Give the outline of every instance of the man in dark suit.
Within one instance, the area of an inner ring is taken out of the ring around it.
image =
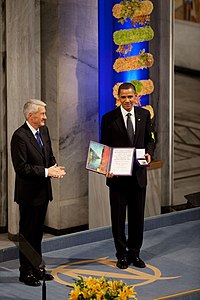
[[[43,272],[39,269],[39,265],[31,264],[30,258],[28,259],[24,251],[25,242],[30,245],[38,254],[42,261],[41,245],[43,233],[43,227],[48,204],[52,199],[51,177],[58,178],[62,178],[65,174],[64,168],[56,165],[56,161],[52,151],[51,142],[48,129],[45,125],[46,118],[46,104],[40,100],[32,99],[25,103],[24,108],[24,114],[26,122],[14,132],[11,141],[11,155],[14,168],[16,173],[14,201],[19,204],[20,217],[19,226],[20,245],[20,252],[19,256],[20,262],[20,275],[19,280],[30,286],[38,286],[41,284],[39,280],[43,280]],[[46,273],[45,280],[53,280],[53,275]]]
[[[131,262],[135,266],[141,268],[146,267],[139,255],[143,240],[144,213],[147,178],[147,171],[145,167],[140,167],[134,159],[132,176],[115,176],[109,173],[106,174],[109,190],[111,211],[112,231],[116,250],[117,266],[121,269],[126,269]],[[154,148],[154,141],[152,137],[151,130],[150,116],[149,111],[135,106],[136,98],[136,94],[134,86],[130,83],[124,83],[119,86],[118,95],[121,106],[106,114],[102,117],[101,132],[101,143],[113,147],[134,147],[140,149],[145,149],[145,157],[148,163],[150,163]],[[125,230],[126,210],[128,206],[128,240],[126,240]]]

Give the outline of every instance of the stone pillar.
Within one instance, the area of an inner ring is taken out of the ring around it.
[[[0,3],[0,233],[6,231],[7,223],[7,165],[6,160],[7,162],[6,147],[7,146],[6,139],[6,118],[7,120],[6,111],[6,65],[5,67],[6,59],[6,46],[5,23],[5,1],[1,0]]]
[[[159,1],[153,0],[154,8],[151,18],[151,25],[155,32],[154,38],[150,43],[150,53],[154,54],[155,60],[154,64],[150,71],[150,77],[154,82],[155,86],[155,90],[150,99],[150,103],[153,107],[155,111],[155,117],[156,129],[158,138],[155,156],[157,158],[163,160],[163,166],[161,170],[161,205],[167,207],[172,205],[173,201],[173,172],[174,168],[173,164],[174,160],[174,146],[173,142],[174,124],[174,62],[173,40],[174,36],[173,28],[174,24],[173,13],[174,15],[173,0],[168,1],[164,0]]]
[[[65,177],[61,180],[52,179],[53,185],[54,200],[50,203],[46,220],[46,225],[56,232],[71,232],[88,227],[88,172],[85,168],[86,158],[90,139],[96,140],[98,136],[98,59],[97,55],[98,43],[98,35],[97,0],[41,0],[41,21],[42,77],[42,98],[47,104],[47,124],[49,128],[53,144],[53,150],[59,164],[64,165],[67,173]]]
[[[14,181],[15,175],[11,161],[10,150],[10,141],[13,133],[25,120],[22,112],[23,106],[27,99],[32,98],[36,98],[40,99],[40,28],[40,5],[39,0],[6,0],[6,38],[7,60],[6,66],[7,70],[7,125],[8,171],[8,180],[9,184],[8,189],[8,230],[10,234],[16,234],[18,231],[18,205],[13,202],[14,196]]]

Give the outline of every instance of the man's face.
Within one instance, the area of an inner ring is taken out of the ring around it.
[[[37,113],[30,113],[29,116],[28,120],[31,126],[35,128],[36,129],[45,125],[45,121],[47,120],[46,111],[45,107],[41,106],[40,105]]]
[[[133,106],[133,105],[137,103],[136,98],[135,92],[134,92],[132,88],[128,89],[122,89],[120,90],[119,99],[123,108],[127,111],[131,111],[131,110]]]

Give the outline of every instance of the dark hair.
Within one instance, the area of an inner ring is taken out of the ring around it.
[[[118,95],[119,95],[121,90],[123,89],[128,90],[126,89],[131,89],[135,92],[134,93],[136,92],[135,86],[131,83],[130,82],[126,82],[124,83],[123,83],[119,86],[118,91]]]

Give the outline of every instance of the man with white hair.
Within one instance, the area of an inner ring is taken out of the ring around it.
[[[11,140],[11,155],[14,168],[16,175],[14,201],[19,204],[20,217],[19,226],[19,236],[20,236],[29,243],[42,259],[41,247],[43,232],[43,227],[48,204],[53,198],[51,184],[51,177],[56,178],[62,178],[65,174],[64,167],[57,166],[55,158],[53,154],[48,128],[44,125],[47,118],[46,113],[46,104],[42,101],[35,99],[30,99],[25,103],[23,112],[26,120],[24,124],[17,129],[14,133]],[[32,265],[30,260],[24,254],[21,247],[20,249],[19,257],[20,263],[20,275],[19,280],[30,286],[39,286],[44,274],[39,268],[39,266]],[[45,273],[45,280],[53,280],[53,275]]]

